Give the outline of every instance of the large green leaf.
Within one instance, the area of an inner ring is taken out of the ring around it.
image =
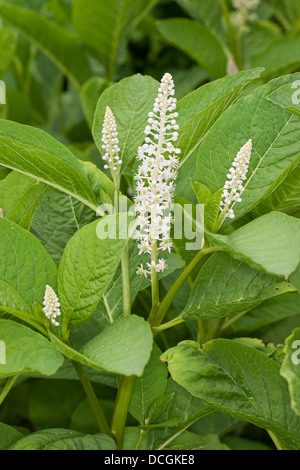
[[[146,367],[142,376],[136,380],[130,404],[130,412],[141,424],[145,424],[145,421],[148,417],[147,412],[150,404],[164,393],[167,385],[167,376],[168,374],[167,369],[163,363],[159,361],[159,359],[161,352],[158,347],[154,344],[150,359]]]
[[[120,51],[129,32],[157,2],[159,0],[111,0],[109,3],[105,0],[75,0],[73,10],[73,22],[84,43],[88,45],[106,67],[108,80],[112,81],[114,78],[116,65],[119,57]]]
[[[54,374],[63,363],[63,356],[54,348],[52,344],[41,335],[22,325],[9,320],[0,319],[0,339],[5,343],[6,355],[6,364],[0,364],[0,378],[21,374],[28,375],[41,374],[49,376]]]
[[[233,259],[228,254],[220,253],[216,253],[208,259],[208,260],[201,268],[195,282],[187,305],[181,316],[186,319],[209,318],[218,318],[226,316],[233,316],[245,311],[250,310],[258,305],[266,299],[273,297],[288,291],[293,290],[293,286],[289,283],[251,268],[242,262]]]
[[[300,61],[300,35],[295,37],[287,37],[281,38],[271,43],[270,46],[254,59],[252,63],[253,67],[261,66],[265,67],[264,77],[269,77],[284,71],[292,69],[299,65]]]
[[[300,449],[300,421],[291,408],[287,384],[280,374],[279,366],[262,352],[254,348],[235,341],[219,339],[205,344],[202,350],[198,349],[197,343],[183,343],[169,350],[162,356],[162,360],[167,361],[173,379],[195,396],[203,400],[221,411],[229,414],[235,418],[249,422],[272,432],[284,449]]]
[[[300,134],[299,119],[266,99],[272,92],[283,85],[300,78],[300,73],[276,79],[254,91],[251,95],[241,99],[227,110],[212,128],[200,147],[197,163],[197,180],[209,187],[213,192],[223,187],[227,178],[227,174],[238,151],[251,137],[253,141],[253,149],[248,176],[245,186],[246,190],[243,194],[243,201],[234,205],[236,216],[242,215],[250,210],[264,198],[274,190],[299,161],[299,142]]]
[[[79,229],[95,220],[96,216],[94,212],[84,204],[68,195],[49,187],[40,199],[32,221],[31,231],[36,238],[41,242],[56,264],[58,265],[62,256],[65,247],[67,243]]]
[[[91,71],[84,50],[78,38],[75,34],[63,29],[54,22],[37,13],[26,8],[9,4],[6,2],[1,1],[0,8],[0,15],[11,24],[33,43],[43,51],[78,87],[91,77]]]
[[[95,362],[101,364],[104,370],[129,376],[134,375],[140,377],[143,373],[145,367],[149,360],[153,343],[153,339],[150,326],[143,318],[132,315],[125,317],[121,317],[115,322],[104,329],[99,335],[94,338],[81,349],[81,353]]]
[[[152,109],[155,98],[158,92],[159,83],[151,77],[139,75],[133,75],[133,76],[122,80],[118,83],[110,87],[102,93],[97,105],[93,127],[93,137],[101,154],[103,155],[102,143],[102,130],[106,106],[110,107],[116,119],[120,151],[119,155],[123,162],[122,168],[125,168],[134,158],[137,154],[138,147],[144,142],[144,130],[147,124],[148,114]]]
[[[226,36],[222,15],[222,9],[220,4],[218,1],[212,2],[209,0],[175,0],[191,17],[204,23],[207,27],[215,32],[215,34],[222,38],[223,41]]]
[[[37,432],[24,437],[19,440],[12,445],[8,450],[109,450],[115,450],[115,444],[112,438],[104,434],[88,435],[85,436],[80,432],[60,428],[58,429],[48,429]]]
[[[298,293],[287,293],[274,298],[269,299],[240,318],[237,318],[235,322],[230,324],[226,328],[226,323],[224,324],[226,337],[231,336],[248,336],[252,335],[257,331],[263,328],[270,328],[270,326],[290,317],[300,316],[300,297]]]
[[[53,154],[61,150],[62,146],[50,137],[46,137],[47,151],[41,149],[42,144],[40,141],[36,144],[35,139],[46,136],[47,134],[34,131],[30,128],[25,129],[19,125],[14,130],[14,125],[9,123],[9,133],[13,133],[13,130],[20,131],[15,138],[0,135],[0,164],[7,167],[29,176],[58,189],[79,200],[94,210],[97,211],[97,199],[92,189],[83,175],[73,166],[80,166],[75,157],[67,149],[58,157]],[[29,129],[31,134],[25,133]],[[48,146],[53,143],[54,147]]]
[[[128,214],[124,213],[119,216],[114,214],[106,217],[100,221],[96,221],[80,229],[67,244],[59,266],[58,277],[58,290],[62,311],[71,315],[71,326],[76,326],[88,319],[95,310],[105,291],[112,280],[121,258],[127,239],[118,237],[120,227],[127,228],[129,221],[125,219]],[[106,230],[107,227],[111,227],[116,228],[116,237],[103,239],[98,237],[99,232]]]
[[[31,234],[5,219],[0,218],[0,256],[1,260],[0,269],[0,280],[4,281],[12,286],[31,308],[35,301],[42,305],[46,285],[49,284],[55,289],[56,285],[56,276],[57,274],[55,265],[43,247]],[[12,304],[5,306],[13,308],[16,307],[14,298],[11,298]]]
[[[225,111],[228,108],[234,103],[249,84],[260,77],[262,69],[255,69],[247,71],[237,73],[209,83],[199,88],[181,99],[178,103],[178,112],[179,114],[178,123],[180,127],[180,133],[178,145],[182,152],[180,156],[181,166],[203,140],[213,125]]]
[[[215,412],[215,409],[198,398],[195,397],[185,389],[169,378],[165,396],[169,395],[173,396],[164,412],[163,413],[156,422],[170,422],[176,419],[180,422],[170,428],[152,429],[148,435],[148,444],[151,448],[161,450],[172,444],[174,440],[193,424],[202,418],[207,416]]]
[[[99,334],[77,351],[64,343],[54,335],[50,334],[51,340],[58,350],[70,359],[97,370],[129,376],[131,375],[142,376],[145,367],[149,360],[152,347],[153,340],[150,326],[143,318],[133,315],[121,317],[113,323],[109,325]]]
[[[243,261],[253,267],[274,275],[289,277],[296,269],[300,261],[300,219],[295,218],[279,212],[271,212],[250,222],[227,236],[214,234],[207,234],[207,237],[215,244],[221,247],[235,258]]]
[[[271,195],[265,199],[263,199],[259,205],[255,207],[254,212],[260,215],[272,211],[279,211],[287,213],[289,215],[296,217],[300,217],[300,165],[298,165],[287,177]]]
[[[287,110],[299,117],[300,117],[300,98],[299,100],[300,92],[299,90],[300,86],[300,80],[295,80],[294,82],[283,86],[274,91],[268,98],[269,100]]]
[[[12,427],[5,424],[4,423],[0,423],[0,450],[8,450],[9,447],[15,442],[21,438],[22,438],[22,434]]]
[[[289,385],[289,389],[291,397],[291,405],[296,414],[300,417],[300,350],[300,328],[296,328],[293,333],[286,341],[286,355],[281,368],[281,374],[287,381]]]
[[[179,19],[169,19],[157,22],[156,24],[159,31],[164,38],[173,45],[184,51],[200,65],[210,73],[212,77],[219,78],[226,75],[227,57],[221,41],[217,37],[211,30],[196,21],[181,18]]]

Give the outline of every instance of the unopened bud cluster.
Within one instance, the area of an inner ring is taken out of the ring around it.
[[[228,217],[232,219],[235,217],[234,211],[232,206],[236,203],[242,201],[241,196],[245,188],[244,188],[243,184],[247,177],[252,150],[252,140],[250,139],[240,150],[235,158],[227,176],[228,180],[226,182],[224,186],[220,208],[225,217]]]
[[[61,315],[60,306],[59,300],[54,290],[48,285],[46,287],[44,299],[43,303],[44,307],[43,309],[46,316],[52,323],[55,327],[59,326],[59,323],[55,319]]]
[[[151,255],[154,245],[158,251],[171,250],[172,244],[170,237],[171,226],[173,221],[171,213],[173,206],[175,187],[175,180],[177,176],[178,157],[180,150],[173,145],[178,139],[178,131],[179,127],[176,122],[178,115],[176,111],[176,102],[173,78],[167,72],[162,79],[154,105],[153,110],[148,116],[148,124],[145,129],[145,143],[139,148],[137,159],[141,162],[135,177],[137,194],[135,200],[138,228],[134,237],[138,240],[139,254],[147,253]],[[147,263],[147,270],[141,265],[137,272],[145,277],[153,271],[160,272],[166,268],[165,260],[161,259],[156,262]]]
[[[113,114],[110,108],[106,107],[102,133],[102,143],[103,141],[102,149],[106,151],[102,159],[107,162],[104,166],[105,169],[111,169],[112,174],[118,171],[122,161],[119,157],[120,148],[118,146],[119,142],[118,137],[116,122]]]

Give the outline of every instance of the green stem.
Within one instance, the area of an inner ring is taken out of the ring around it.
[[[185,269],[182,274],[181,274],[160,304],[159,307],[153,317],[151,324],[152,327],[156,327],[161,324],[165,316],[177,293],[199,262],[207,255],[215,251],[220,251],[220,247],[212,247],[200,250],[191,262]]]
[[[130,281],[130,275],[129,260],[129,256],[128,243],[127,243],[122,254],[121,260],[122,280],[123,302],[123,316],[127,316],[131,314],[131,304]],[[113,174],[114,186],[114,205],[116,213],[120,212],[119,211],[119,188],[120,184],[119,180]]]
[[[112,421],[111,430],[116,439],[117,445],[118,450],[121,450],[123,446],[123,439],[126,422],[130,403],[135,382],[137,376],[128,376],[130,377],[121,376],[119,386],[113,417]]]
[[[108,425],[105,417],[103,413],[97,397],[88,377],[83,368],[82,365],[75,361],[72,361],[74,367],[77,373],[88,399],[93,412],[97,421],[100,431],[101,432],[110,435],[112,438],[113,436]]]
[[[243,65],[242,54],[241,50],[240,39],[236,33],[231,23],[230,19],[230,15],[226,0],[218,0],[221,7],[226,24],[227,28],[228,38],[229,47],[232,53],[239,70],[243,70]]]
[[[152,301],[152,306],[148,321],[151,324],[158,309],[159,305],[159,289],[158,274],[155,270],[151,270],[151,279]],[[156,266],[157,262],[157,241],[153,246],[153,248],[151,256],[151,262],[155,263]]]
[[[9,378],[8,379],[0,396],[0,407],[12,388],[14,384],[19,377],[19,375],[16,375]]]
[[[145,429],[147,430],[142,430],[140,434],[139,438],[137,442],[134,450],[139,450],[140,446],[142,442],[142,441],[149,431],[151,429]]]
[[[127,243],[124,249],[121,260],[122,277],[123,295],[123,316],[127,316],[131,314],[131,302],[130,283],[130,279],[129,258],[129,254],[128,243]]]
[[[214,320],[213,320],[212,324],[211,329],[206,339],[208,341],[219,337],[220,335],[221,328],[224,321],[224,318],[219,318]]]

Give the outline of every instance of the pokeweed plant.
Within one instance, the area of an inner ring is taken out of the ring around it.
[[[226,449],[243,445],[231,431],[243,429],[246,422],[264,430],[262,448],[300,449],[299,346],[299,328],[288,327],[299,320],[300,258],[299,176],[300,146],[299,106],[295,93],[300,74],[285,75],[261,86],[259,80],[262,69],[252,69],[228,76],[200,87],[177,102],[173,77],[167,72],[159,83],[147,76],[135,75],[112,85],[102,93],[96,107],[93,126],[93,136],[104,164],[103,170],[77,159],[71,150],[42,130],[5,120],[0,121],[0,164],[12,171],[0,182],[1,217],[0,264],[0,378],[4,380],[0,398],[0,405],[7,403],[20,382],[30,377],[71,378],[74,369],[78,375],[99,429],[92,434],[71,426],[40,430],[26,435],[3,423],[0,429],[5,438],[0,446],[12,449]],[[76,229],[65,231],[69,216],[76,221]],[[189,249],[189,242],[200,234],[201,243]],[[278,323],[288,332],[286,336],[276,329]]]

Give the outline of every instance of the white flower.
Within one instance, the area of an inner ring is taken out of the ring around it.
[[[174,181],[177,176],[178,156],[181,152],[174,144],[178,139],[178,133],[179,127],[176,122],[178,115],[176,111],[176,101],[173,80],[171,74],[167,73],[162,78],[157,97],[154,104],[153,111],[149,113],[148,124],[145,129],[145,142],[138,150],[137,159],[141,161],[135,178],[137,182],[136,187],[137,194],[135,198],[136,211],[138,215],[138,230],[135,237],[138,241],[139,253],[147,253],[152,254],[154,245],[158,251],[165,250],[171,251],[172,244],[170,237],[172,218],[170,213],[173,208],[175,186]],[[149,269],[145,270],[142,264],[137,273],[146,276],[153,271],[160,272],[166,268],[165,260],[161,259],[156,262],[147,263]]]
[[[119,169],[122,161],[119,157],[118,153],[120,152],[118,136],[116,122],[113,114],[110,108],[106,107],[102,133],[102,140],[103,144],[102,147],[105,151],[105,155],[101,158],[108,163],[104,165],[104,169],[110,169],[113,176]]]
[[[223,189],[222,198],[220,205],[220,209],[224,217],[228,217],[233,219],[235,216],[234,211],[232,206],[236,203],[242,201],[241,196],[245,188],[243,186],[243,182],[247,179],[247,175],[252,151],[252,140],[250,139],[240,150],[235,158],[232,166],[229,171],[227,175],[228,180],[226,182]]]
[[[256,15],[253,11],[259,6],[260,0],[233,0],[233,6],[237,11],[232,15],[232,19],[233,23],[242,35],[249,30],[247,23],[255,21],[257,19]]]
[[[44,299],[43,303],[44,307],[43,309],[45,314],[49,320],[53,323],[54,326],[59,326],[59,324],[56,320],[57,317],[61,315],[60,306],[59,300],[54,290],[48,285],[46,287]]]
[[[0,218],[3,218],[4,216],[2,208],[0,208]]]

